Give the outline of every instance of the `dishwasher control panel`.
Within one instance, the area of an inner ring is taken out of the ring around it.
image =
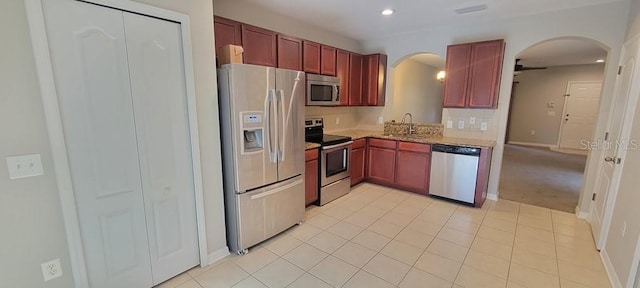
[[[432,151],[435,152],[441,152],[446,153],[466,155],[475,156],[479,156],[481,148],[473,147],[459,146],[451,145],[437,144],[433,144],[432,147]]]

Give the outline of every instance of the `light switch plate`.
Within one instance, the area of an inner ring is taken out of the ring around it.
[[[447,128],[453,128],[453,121],[449,120],[447,122]]]
[[[458,122],[458,129],[464,129],[465,123],[465,122],[461,120],[459,121]]]
[[[378,119],[378,123],[380,124],[384,124],[384,120],[382,116],[381,115]]]
[[[482,122],[480,128],[481,131],[487,131],[488,127],[487,122]]]
[[[476,117],[470,117],[469,122],[470,125],[472,125],[476,123]]]
[[[336,117],[336,125],[339,125],[340,123],[340,117]]]
[[[35,176],[43,175],[43,169],[40,154],[30,154],[28,155],[10,156],[6,158],[7,165],[10,179],[17,179]]]

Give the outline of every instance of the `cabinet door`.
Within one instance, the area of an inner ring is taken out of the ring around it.
[[[278,68],[288,69],[300,71],[302,70],[302,41],[296,38],[282,35],[277,35],[277,58]]]
[[[320,44],[308,41],[303,41],[303,70],[308,73],[312,73],[319,74],[320,72],[320,58],[321,60]]]
[[[373,147],[369,147],[368,162],[367,169],[369,178],[374,181],[389,183],[394,183],[395,179],[396,154],[395,150]]]
[[[472,47],[471,54],[468,91],[468,100],[467,105],[471,108],[497,108],[497,103],[500,79],[501,75],[504,46],[504,40],[489,41],[474,43]]]
[[[420,153],[405,151],[398,151],[397,154],[396,179],[395,177],[396,184],[410,189],[425,195],[428,195],[428,184],[430,160],[430,155],[426,153]]]
[[[466,105],[469,74],[469,69],[471,53],[471,44],[460,44],[458,45],[450,45],[447,47],[446,64],[445,72],[446,72],[444,89],[443,104],[443,108],[464,108]]]
[[[345,106],[349,105],[350,85],[349,72],[349,68],[350,52],[342,50],[338,50],[336,57],[336,67],[337,71],[336,75],[340,81],[339,94],[340,92],[340,105]]]
[[[313,203],[318,200],[318,191],[319,187],[318,182],[318,165],[319,163],[318,158],[310,161],[306,161],[305,170],[305,202],[307,206]]]
[[[363,181],[365,177],[365,160],[366,150],[363,148],[358,148],[351,151],[350,167],[351,181],[351,187]]]
[[[242,40],[244,51],[243,55],[244,63],[265,66],[276,67],[276,36],[275,32],[245,24],[242,24]]]
[[[386,74],[387,56],[383,54],[374,54],[365,56],[365,65],[366,69],[365,73],[366,77],[365,86],[365,95],[366,105],[371,106],[384,106],[385,99],[386,79]]]
[[[363,56],[359,54],[350,53],[349,66],[349,91],[348,100],[350,106],[355,106],[362,105],[363,83]]]
[[[240,23],[232,20],[216,16],[214,19],[214,28],[215,44],[216,50],[223,46],[231,44],[232,45],[242,45],[242,32]]]
[[[321,48],[321,65],[320,74],[332,76],[336,76],[336,48],[328,46],[322,45]]]

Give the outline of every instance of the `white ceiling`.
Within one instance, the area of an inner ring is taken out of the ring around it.
[[[527,49],[517,57],[522,59],[520,65],[536,67],[586,64],[594,64],[596,60],[601,59],[606,60],[607,52],[592,41],[580,39],[558,39],[538,44]]]
[[[365,40],[382,37],[408,31],[453,24],[509,18],[549,11],[567,9],[603,3],[619,1],[621,0],[520,0],[516,1],[508,0],[407,0],[401,1],[391,0],[255,0],[243,0],[276,12],[326,29],[359,40]],[[452,10],[486,3],[488,10],[462,15],[458,15]],[[385,8],[391,8],[396,11],[392,16],[383,16],[379,13]]]

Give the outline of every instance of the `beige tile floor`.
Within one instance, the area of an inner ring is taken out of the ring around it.
[[[586,287],[601,288],[610,286],[592,239],[588,224],[572,214],[505,200],[487,201],[481,210],[370,184],[361,184],[345,196],[325,206],[308,208],[305,222],[254,248],[245,256],[230,256],[216,264],[203,268],[195,268],[164,283],[158,287],[201,288],[228,287],[364,287],[368,288],[387,287],[454,287],[563,288]]]

